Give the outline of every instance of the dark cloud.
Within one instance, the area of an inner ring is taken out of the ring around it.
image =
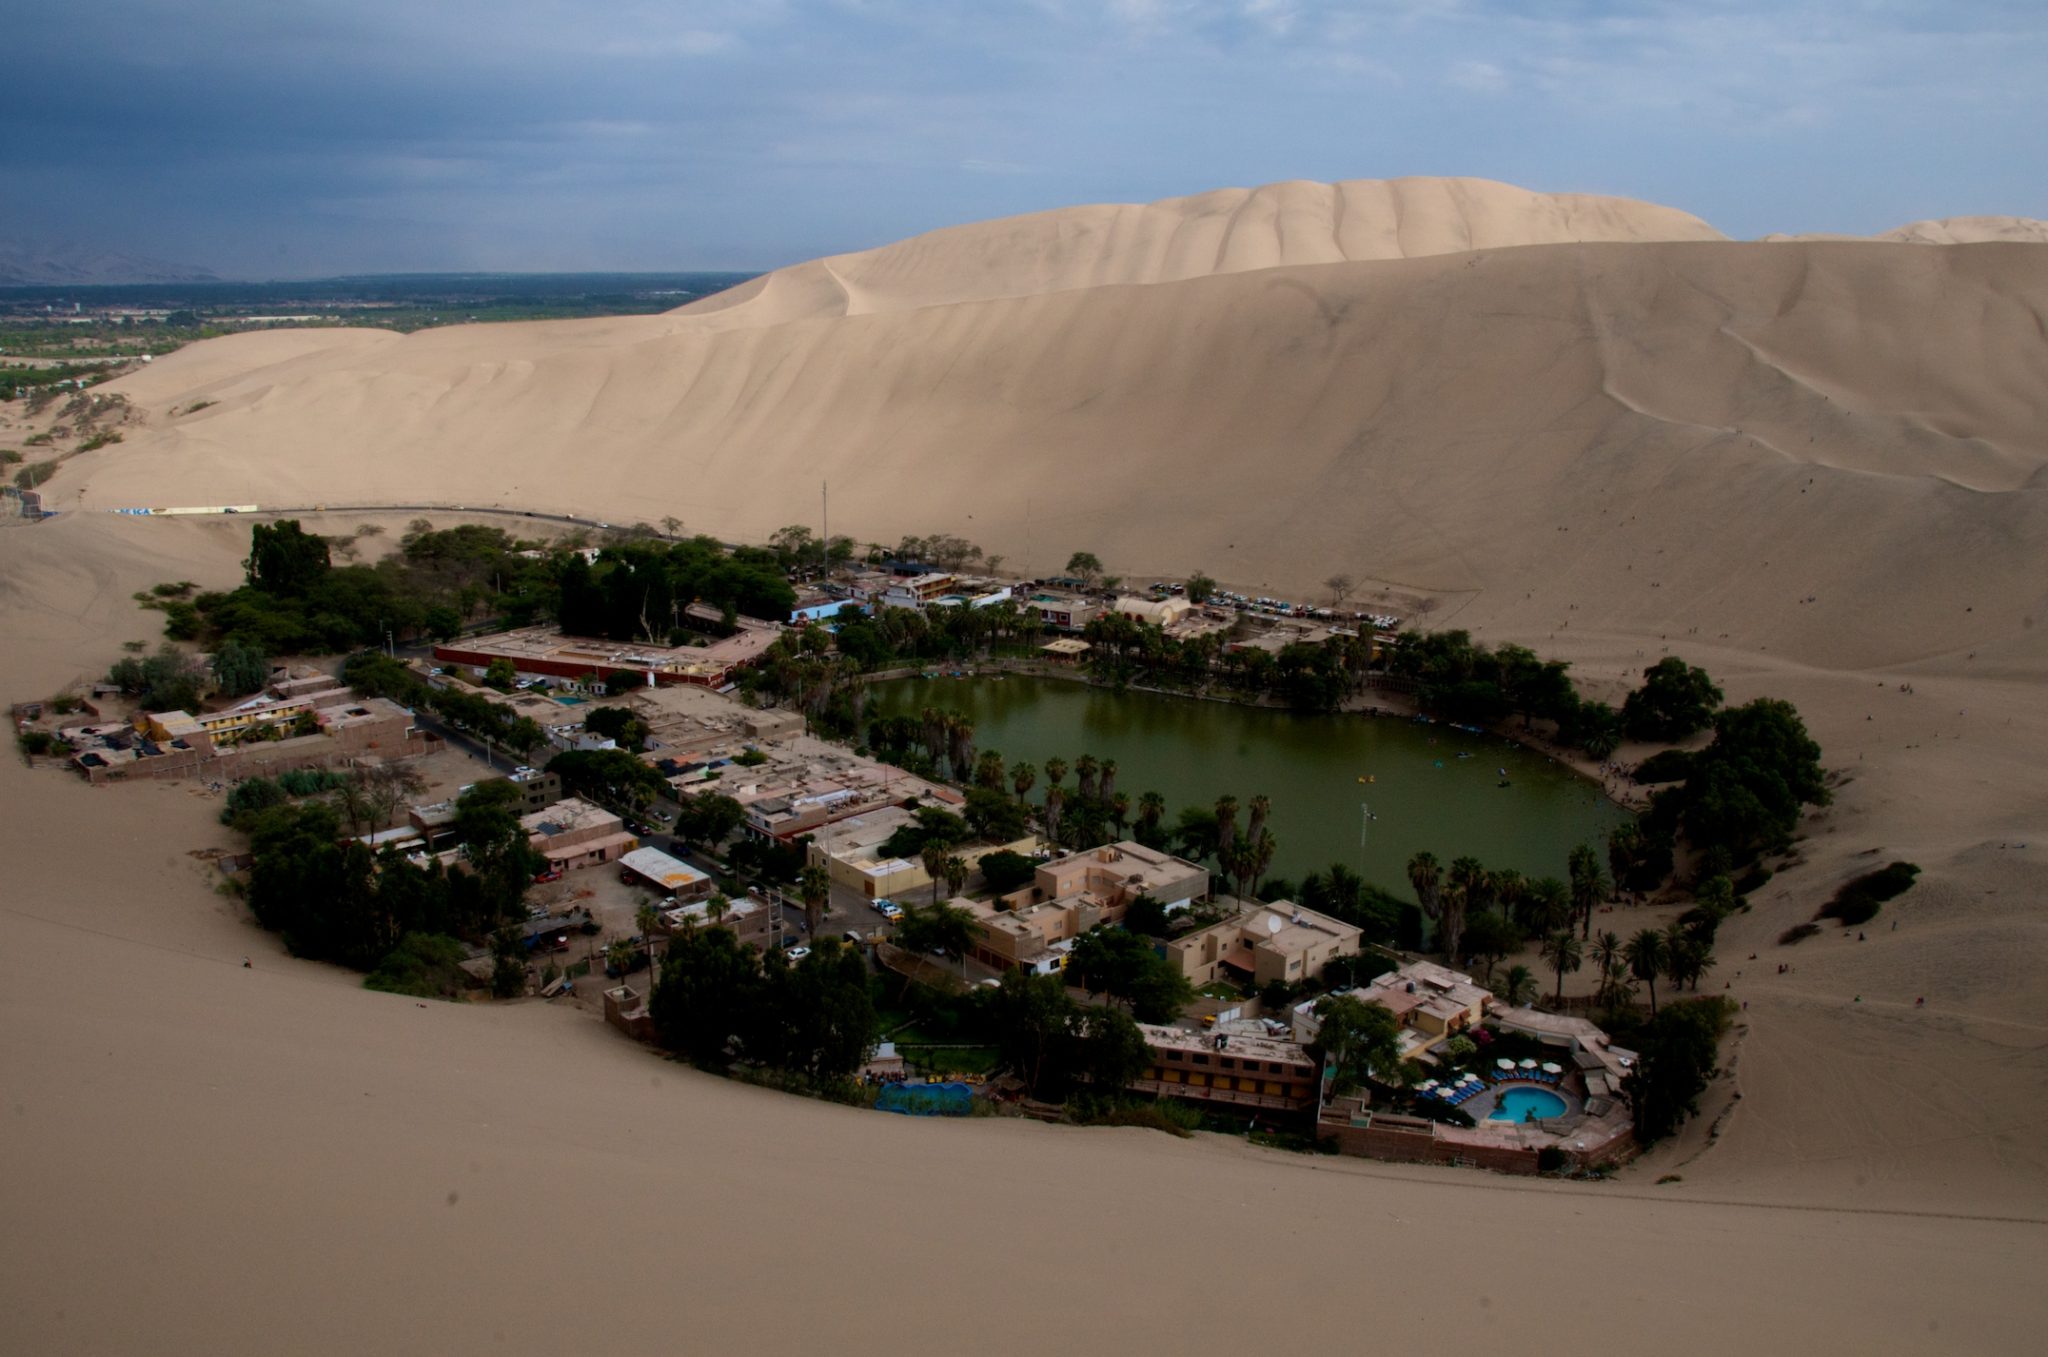
[[[1875,230],[1915,217],[1976,212],[2046,214],[2041,83],[2048,29],[2041,6],[2004,0],[1710,0],[1528,5],[1502,0],[1019,0],[828,0],[628,4],[530,0],[279,4],[272,0],[102,0],[11,15],[0,57],[0,180],[9,187],[6,231],[175,257],[246,275],[408,268],[757,267],[878,242],[941,224],[1079,201],[1134,199],[1291,177],[1481,174],[1541,188],[1621,192],[1687,207],[1735,234],[1812,229]]]

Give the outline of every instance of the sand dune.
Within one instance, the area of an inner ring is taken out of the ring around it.
[[[276,956],[183,855],[219,840],[210,800],[172,787],[102,790],[0,767],[16,872],[0,913],[12,955],[37,958],[0,996],[0,1052],[12,1104],[0,1150],[39,1171],[0,1178],[14,1256],[0,1275],[8,1327],[37,1351],[225,1347],[532,1349],[568,1333],[785,1351],[827,1333],[852,1352],[950,1344],[965,1323],[994,1351],[1152,1346],[1240,1352],[1269,1336],[1528,1339],[1532,1323],[1584,1323],[1660,1350],[1987,1351],[2025,1341],[2048,1207],[2048,1037],[2041,958],[2048,957],[2048,625],[2048,251],[2029,243],[1726,243],[1681,215],[1410,180],[1391,186],[1291,186],[997,222],[771,275],[745,292],[662,316],[417,332],[284,331],[193,346],[122,382],[144,418],[123,443],[69,460],[49,489],[64,510],[205,503],[454,503],[658,521],[750,539],[811,515],[829,476],[835,528],[869,538],[954,530],[1032,570],[1086,547],[1127,576],[1205,569],[1236,586],[1307,595],[1339,569],[1406,610],[1571,659],[1592,691],[1614,697],[1663,652],[1707,665],[1736,699],[1778,694],[1800,705],[1843,783],[1801,853],[1724,931],[1709,984],[1749,1004],[1715,1117],[1607,1189],[1512,1188],[1490,1178],[1267,1157],[1230,1142],[1000,1125],[922,1126],[795,1102],[659,1066],[592,1023],[538,1010],[418,1009]],[[127,595],[159,579],[234,580],[247,523],[67,515],[0,534],[0,679],[20,697],[92,672],[156,625]],[[1896,856],[1926,870],[1868,938],[1774,945],[1847,875]],[[1202,1304],[1219,1278],[1269,1255],[1285,1315]],[[1481,1268],[1371,1267],[1375,1257],[1470,1256]],[[552,1290],[503,1286],[537,1268]]]
[[[684,307],[677,313],[714,324],[756,325],[1123,284],[1164,282],[1291,265],[1398,259],[1540,244],[1720,240],[1720,233],[1689,214],[1658,205],[1597,195],[1539,193],[1492,181],[1464,178],[1406,178],[1322,183],[1296,180],[1249,189],[1226,189],[1146,204],[1114,204],[1067,208],[939,230],[876,249],[805,262]]]
[[[2024,217],[1995,215],[1954,217],[1913,222],[1869,237],[1832,233],[1774,234],[1762,238],[1767,242],[1836,241],[1861,240],[1929,245],[1957,245],[1991,243],[2048,244],[2048,221]]]

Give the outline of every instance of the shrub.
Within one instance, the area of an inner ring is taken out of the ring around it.
[[[1133,1126],[1163,1131],[1181,1138],[1189,1138],[1201,1125],[1201,1114],[1194,1108],[1168,1101],[1147,1102],[1110,1101],[1081,1096],[1068,1103],[1068,1115],[1076,1124],[1102,1126]]]
[[[1772,879],[1773,874],[1770,870],[1759,865],[1752,868],[1735,883],[1735,892],[1737,896],[1746,896],[1761,888]]]
[[[1777,940],[1780,945],[1793,945],[1822,931],[1818,924],[1809,922],[1800,924],[1786,930],[1780,934]]]
[[[52,754],[62,742],[50,732],[31,730],[18,733],[17,742],[24,755],[32,756]]]
[[[464,946],[454,938],[437,934],[408,933],[365,979],[365,988],[416,997],[454,999],[462,993],[467,983],[467,974],[459,967],[465,956]]]
[[[1553,1173],[1562,1171],[1569,1163],[1568,1157],[1562,1148],[1553,1145],[1541,1147],[1538,1151],[1537,1158],[1538,1171],[1542,1173]]]
[[[1918,865],[1896,860],[1883,868],[1853,879],[1841,887],[1833,898],[1816,914],[1816,919],[1835,919],[1845,927],[1855,927],[1875,917],[1884,902],[1897,897],[1911,887],[1920,871]]]
[[[123,436],[119,431],[106,430],[94,434],[79,446],[81,452],[90,452],[123,441]]]

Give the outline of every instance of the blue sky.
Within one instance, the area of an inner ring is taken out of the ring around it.
[[[16,8],[0,49],[0,237],[70,241],[191,262],[244,278],[426,269],[761,268],[990,216],[1093,201],[1133,201],[1273,180],[1476,174],[1539,189],[1613,192],[1685,207],[1735,236],[1806,230],[1874,231],[1926,216],[2048,212],[2048,0],[952,0],[96,0]]]

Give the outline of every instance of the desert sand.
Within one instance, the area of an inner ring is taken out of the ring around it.
[[[0,532],[0,680],[15,699],[94,673],[156,624],[127,594],[164,578],[228,584],[246,547],[246,522],[122,519],[77,509],[176,504],[497,504],[757,537],[808,514],[829,475],[835,527],[868,538],[953,530],[1034,569],[1085,547],[1130,576],[1206,569],[1233,586],[1303,594],[1340,569],[1444,624],[1559,655],[1608,696],[1668,649],[1710,668],[1736,701],[1772,694],[1798,703],[1843,783],[1785,871],[1724,929],[1710,980],[1750,1005],[1707,1123],[1608,1185],[1564,1186],[1268,1154],[1228,1141],[979,1122],[936,1127],[805,1103],[702,1078],[637,1050],[591,1020],[538,1006],[420,1008],[286,958],[214,894],[190,852],[222,842],[210,799],[173,786],[96,789],[10,762],[0,773],[14,872],[0,918],[23,969],[4,994],[6,1327],[34,1351],[280,1347],[528,1350],[573,1336],[645,1347],[945,1347],[1242,1350],[1274,1339],[1500,1342],[1554,1329],[1667,1350],[1980,1351],[2026,1342],[2048,1224],[2047,711],[2043,710],[2048,251],[2032,244],[1722,243],[1692,219],[1605,208],[1599,238],[1421,233],[1399,250],[1306,263],[1266,240],[1269,259],[1181,273],[1170,227],[1131,229],[1133,263],[1111,243],[975,270],[973,251],[1062,237],[1058,220],[920,238],[966,301],[939,302],[885,259],[842,271],[868,301],[701,307],[657,317],[387,334],[335,331],[250,335],[193,347],[122,382],[143,420],[122,444],[70,460],[49,488],[60,519]],[[1867,936],[1773,946],[1847,875],[1898,856],[1926,870]],[[1285,186],[1166,213],[1281,221],[1314,195]],[[1202,1303],[1253,1276],[1273,1286],[1260,1305]]]

